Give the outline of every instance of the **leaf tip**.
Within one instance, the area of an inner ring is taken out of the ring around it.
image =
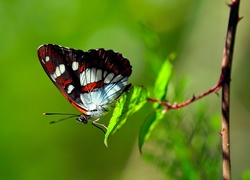
[[[105,146],[108,147],[107,137],[106,139],[105,137],[104,142]]]

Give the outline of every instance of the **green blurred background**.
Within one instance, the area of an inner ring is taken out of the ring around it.
[[[213,86],[218,80],[228,18],[229,10],[224,1],[188,0],[140,0],[136,1],[128,0],[97,0],[93,1],[69,0],[54,1],[0,0],[0,41],[1,109],[0,144],[0,179],[59,179],[63,180],[82,179],[119,179],[123,180],[132,179],[165,179],[156,167],[144,162],[140,156],[137,147],[137,137],[140,125],[143,120],[143,112],[131,117],[129,122],[114,136],[110,139],[108,149],[103,145],[103,133],[90,125],[82,125],[71,119],[54,125],[48,123],[58,117],[43,117],[42,112],[61,112],[78,113],[75,109],[68,103],[50,81],[39,63],[36,50],[40,44],[52,43],[84,50],[102,47],[120,52],[130,60],[133,67],[133,73],[130,79],[131,83],[137,85],[143,85],[148,88],[152,87],[157,74],[149,66],[146,55],[150,44],[147,40],[146,28],[157,35],[156,40],[165,51],[161,53],[166,56],[172,52],[177,52],[177,58],[174,63],[177,76],[189,76],[192,82],[187,98],[194,93],[198,94]],[[248,156],[250,149],[249,136],[250,120],[249,70],[250,64],[249,37],[250,27],[249,19],[250,13],[250,2],[242,0],[239,14],[245,18],[238,25],[232,74],[231,135],[232,168],[233,178],[238,179],[244,171],[250,168],[250,160]],[[220,113],[220,99],[215,95],[211,95],[200,101],[206,102],[210,105],[209,112]],[[108,117],[100,121],[108,123]]]

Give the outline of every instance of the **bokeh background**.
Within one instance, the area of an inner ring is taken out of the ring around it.
[[[26,180],[31,179],[59,179],[63,180],[84,179],[119,179],[123,180],[132,179],[164,179],[164,177],[156,167],[143,161],[138,151],[137,144],[137,136],[145,111],[131,117],[129,122],[114,136],[110,139],[108,149],[103,145],[103,133],[90,125],[81,125],[73,120],[69,120],[52,125],[48,124],[59,117],[43,117],[42,112],[59,112],[78,113],[75,109],[68,103],[50,81],[38,61],[36,50],[40,44],[53,43],[74,48],[86,50],[96,48],[112,49],[121,53],[128,58],[133,66],[133,73],[130,79],[132,84],[143,85],[148,88],[152,87],[156,76],[145,60],[148,46],[146,30],[155,33],[160,44],[165,50],[165,56],[172,52],[177,53],[177,58],[173,63],[177,76],[189,76],[193,83],[188,91],[189,95],[201,93],[211,87],[218,81],[229,11],[225,1],[187,0],[178,1],[174,0],[123,0],[119,1],[109,0],[84,1],[78,0],[63,0],[59,1],[43,0],[26,1],[22,0],[0,0],[0,70],[1,84],[0,93],[1,99],[0,110],[1,114],[0,139],[0,179]],[[244,17],[240,22],[237,31],[234,59],[232,72],[231,129],[232,174],[234,179],[239,179],[242,173],[250,168],[250,144],[249,140],[250,134],[250,99],[249,90],[250,44],[249,1],[242,0],[240,8],[240,15]],[[201,101],[208,102],[211,112],[220,113],[220,99],[214,94]],[[100,121],[108,123],[108,117]]]

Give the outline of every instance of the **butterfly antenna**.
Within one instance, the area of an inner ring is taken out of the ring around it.
[[[56,120],[50,122],[50,124],[52,124],[65,120],[75,117],[76,117],[80,116],[75,114],[61,113],[43,113],[43,115],[67,115],[68,117],[63,118]]]

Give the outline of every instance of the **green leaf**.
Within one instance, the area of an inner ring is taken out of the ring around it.
[[[165,61],[159,71],[159,73],[155,83],[154,92],[154,98],[158,99],[159,100],[165,100],[165,97],[166,95],[169,82],[172,71],[172,66],[170,62],[170,60],[174,59],[175,58],[175,54],[171,54]],[[154,112],[147,117],[141,127],[139,135],[139,142],[138,140],[139,148],[140,152],[142,152],[142,147],[144,143],[150,136],[152,131],[158,123],[164,116],[164,115],[161,111],[157,110]],[[154,103],[153,106],[154,109],[158,109],[161,105],[157,103]]]
[[[157,111],[150,114],[150,115],[145,118],[145,120],[142,125],[139,133],[139,139],[138,143],[140,152],[142,152],[142,147],[144,143],[150,136],[152,131],[158,123],[164,116],[164,115],[161,111]]]
[[[154,98],[158,99],[159,100],[165,100],[165,98],[169,82],[172,71],[172,66],[169,59],[171,58],[167,58],[162,66],[160,70],[157,78],[155,83],[154,94]],[[159,108],[160,105],[158,103],[154,103],[153,106],[155,109]],[[171,59],[173,59],[175,55],[173,54]]]
[[[121,98],[118,101],[114,110],[108,126],[107,131],[105,135],[104,142],[105,145],[108,146],[108,142],[107,142],[110,135],[112,135],[126,122],[128,117],[136,112],[145,104],[148,97],[147,91],[145,88],[137,86],[133,86],[130,90],[123,94]]]

